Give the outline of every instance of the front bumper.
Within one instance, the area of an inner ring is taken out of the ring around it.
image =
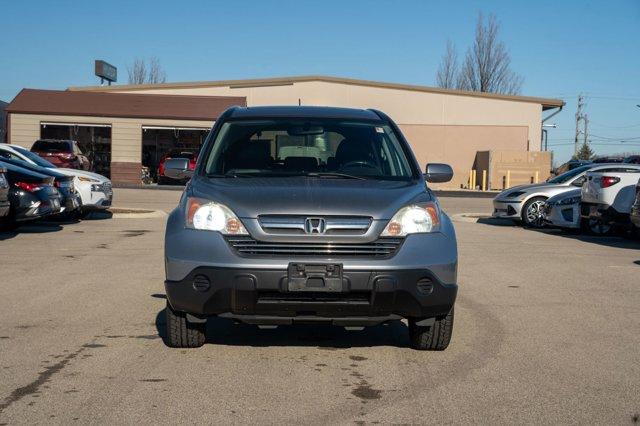
[[[344,270],[342,291],[326,292],[290,291],[288,287],[287,270],[243,269],[201,267],[195,269],[181,281],[165,281],[167,298],[173,309],[202,317],[218,315],[237,319],[244,322],[259,324],[289,324],[295,322],[323,322],[338,325],[371,325],[391,319],[403,317],[428,318],[446,315],[454,304],[458,288],[456,284],[442,284],[429,270],[360,271]]]
[[[502,218],[521,219],[521,214],[522,202],[517,200],[493,200],[494,211],[493,212],[492,217],[497,218]]]
[[[546,224],[562,228],[580,228],[580,204],[556,205],[545,204],[544,209],[544,220]]]

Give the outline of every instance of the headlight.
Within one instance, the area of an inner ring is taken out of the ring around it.
[[[570,205],[580,203],[581,199],[581,196],[576,196],[574,197],[566,198],[561,200],[554,203],[556,205]]]
[[[78,180],[82,182],[86,182],[99,183],[100,181],[96,179],[91,178],[83,176],[78,176]]]
[[[207,200],[192,197],[188,197],[187,202],[186,227],[193,229],[200,230],[218,231],[226,235],[247,235],[248,233],[242,223],[232,211],[225,205]]]
[[[515,191],[510,193],[505,196],[507,198],[515,198],[520,196],[524,194],[526,192],[522,191]]]
[[[437,232],[440,228],[440,214],[438,206],[432,202],[428,202],[411,205],[404,207],[397,212],[389,222],[380,236],[390,236],[397,237],[404,236],[415,233],[424,233]]]

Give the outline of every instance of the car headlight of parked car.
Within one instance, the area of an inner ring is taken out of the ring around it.
[[[520,196],[524,194],[526,192],[522,191],[515,191],[510,193],[509,193],[504,196],[507,198],[515,198]]]
[[[98,183],[101,182],[97,179],[94,179],[89,177],[81,176],[80,177],[79,175],[78,180],[84,182]]]
[[[427,233],[440,231],[440,212],[437,204],[431,202],[415,204],[403,207],[394,215],[385,228],[381,235],[384,237],[399,237],[417,233]]]
[[[186,227],[189,228],[199,230],[218,231],[225,235],[247,235],[248,233],[242,223],[234,213],[225,205],[208,200],[192,197],[188,197],[187,202]]]
[[[582,197],[578,196],[574,196],[576,197],[573,197],[562,199],[552,204],[554,205],[570,205],[580,203]]]

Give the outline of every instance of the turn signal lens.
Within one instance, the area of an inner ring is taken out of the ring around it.
[[[186,227],[193,229],[200,230],[218,231],[226,235],[247,235],[248,233],[242,223],[232,211],[225,205],[193,197],[187,198],[186,219]]]
[[[424,233],[437,232],[440,228],[440,212],[437,204],[432,202],[416,204],[404,207],[397,212],[389,222],[380,236],[399,237],[415,233]]]

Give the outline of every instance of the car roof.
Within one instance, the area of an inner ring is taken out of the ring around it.
[[[315,106],[259,106],[255,107],[239,107],[233,108],[228,118],[235,119],[262,118],[281,118],[285,117],[298,118],[335,119],[370,120],[381,121],[381,117],[375,112],[371,110],[337,107]]]
[[[640,169],[640,165],[638,164],[622,163],[594,163],[593,167],[587,170],[588,172],[595,171],[604,168],[616,167],[617,168],[635,168]]]

